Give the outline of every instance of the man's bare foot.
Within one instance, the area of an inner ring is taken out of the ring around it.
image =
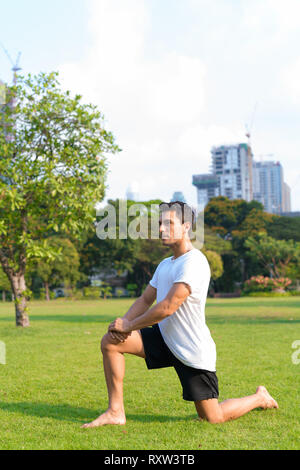
[[[87,423],[80,427],[83,428],[90,428],[107,425],[125,425],[126,423],[126,418],[124,412],[118,413],[113,413],[109,408],[106,412],[101,415],[96,419],[90,423]]]
[[[257,387],[256,393],[261,395],[262,399],[262,403],[261,407],[265,409],[278,408],[279,408],[278,404],[277,403],[272,397],[264,386],[261,386]]]

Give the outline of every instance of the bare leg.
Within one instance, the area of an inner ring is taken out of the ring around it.
[[[125,362],[124,353],[134,354],[140,357],[145,358],[144,350],[140,332],[134,330],[124,343],[113,341],[110,335],[106,334],[103,338],[101,344],[101,348],[103,356],[103,362],[109,402],[108,409],[95,420],[82,426],[84,428],[95,427],[109,424],[124,425],[126,421],[123,399],[123,382],[125,371]]]
[[[262,408],[266,409],[271,408],[278,408],[278,404],[271,396],[264,386],[259,386],[257,389],[255,394],[241,398],[235,399],[229,399],[219,403],[217,399],[204,400],[195,402],[196,409],[200,418],[208,421],[211,423],[220,423],[239,418],[252,410],[256,408]]]

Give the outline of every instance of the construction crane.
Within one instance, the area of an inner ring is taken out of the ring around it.
[[[249,124],[247,123],[245,124],[246,134],[245,134],[248,139],[248,144],[250,148],[251,146],[251,135],[254,119],[254,118],[258,103],[256,102],[252,115],[251,120]]]
[[[19,52],[15,63],[13,61],[10,55],[1,42],[0,44],[1,48],[2,48],[9,60],[12,65],[13,77],[13,85],[15,86],[17,82],[17,72],[23,69],[19,66],[21,54],[21,52]]]

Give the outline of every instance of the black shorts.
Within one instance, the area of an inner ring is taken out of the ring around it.
[[[180,380],[183,391],[183,399],[189,401],[199,401],[214,398],[218,398],[219,394],[218,387],[218,380],[215,372],[213,372],[201,369],[197,369],[187,366],[175,357],[164,341],[157,324],[153,326],[141,329],[141,334],[145,352],[145,359],[148,369],[155,369],[169,367],[174,367]]]

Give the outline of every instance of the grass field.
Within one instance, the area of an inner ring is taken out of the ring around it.
[[[208,299],[206,311],[207,322],[217,346],[217,371],[220,389],[220,399],[238,397],[254,393],[257,385],[265,385],[279,404],[279,410],[255,410],[236,421],[215,425],[197,421],[193,403],[182,401],[180,384],[173,369],[148,371],[143,360],[132,356],[126,356],[125,403],[128,423],[124,426],[110,426],[94,429],[80,429],[81,424],[93,419],[106,409],[107,397],[102,364],[99,353],[100,339],[112,319],[125,313],[133,300],[69,301],[31,302],[31,328],[18,330],[14,324],[14,309],[11,303],[0,303],[0,340],[6,344],[6,365],[0,365],[0,449],[103,449],[107,450],[146,449],[200,450],[213,449],[299,449],[300,411],[299,407],[300,367],[292,362],[292,343],[300,338],[300,297],[288,298],[273,298]]]

